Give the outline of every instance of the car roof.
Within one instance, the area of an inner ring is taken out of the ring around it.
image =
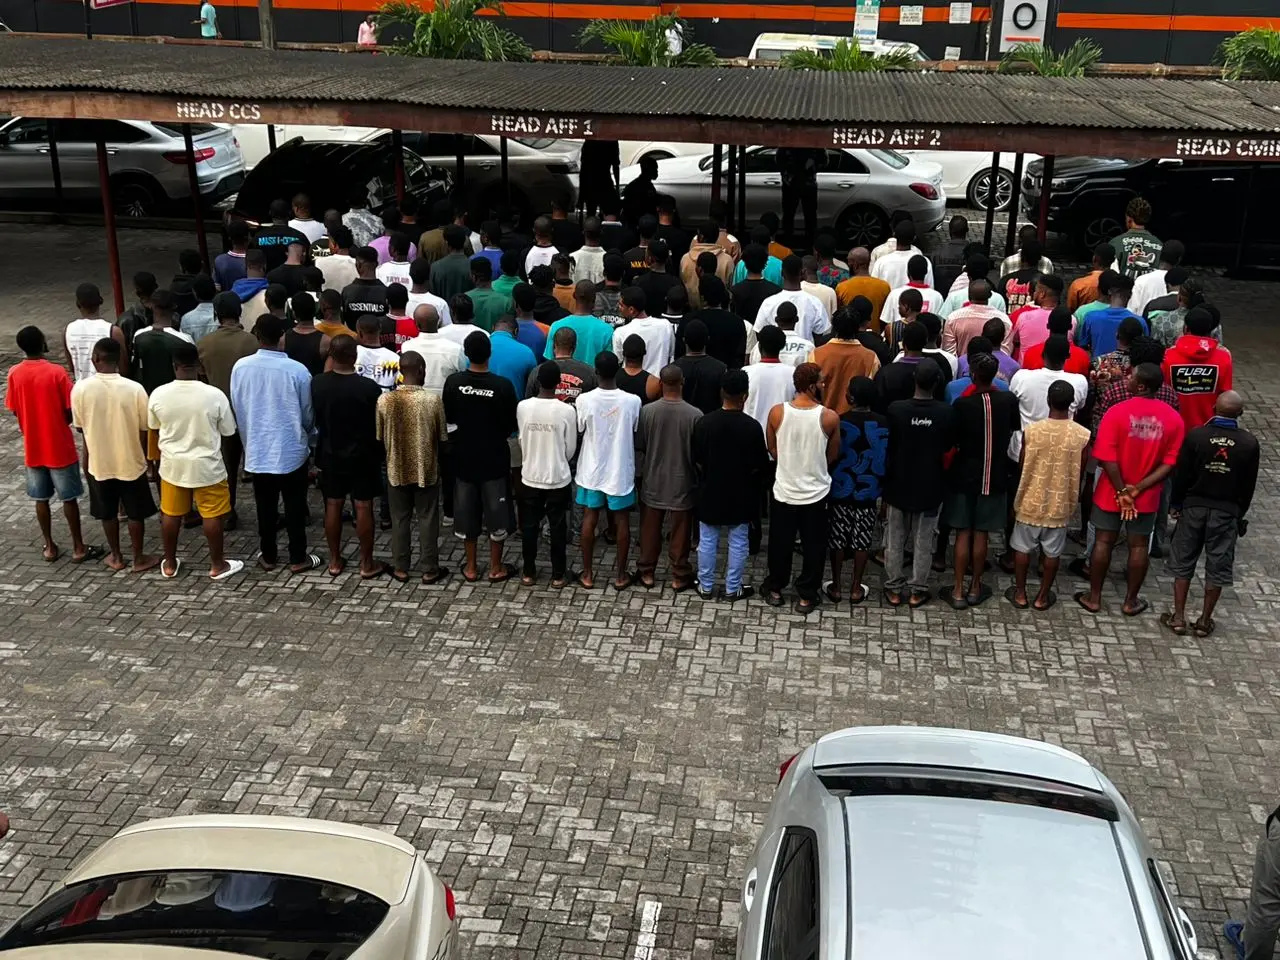
[[[991,957],[1035,956],[1039,960],[1126,960],[1148,956],[1129,884],[1108,820],[1034,805],[968,798],[893,795],[848,797],[843,800],[850,850],[851,957],[947,957],[951,960],[984,960]]]
[[[1092,766],[1081,757],[1062,748],[1038,741],[985,732],[945,728],[901,726],[870,726],[849,728],[828,734],[815,743],[812,764],[814,768],[860,765],[919,766],[945,767],[1016,775],[1067,784],[1094,791],[1105,791],[1106,786]]]
[[[60,944],[34,946],[5,951],[5,960],[83,960],[91,953],[93,960],[228,960],[228,952],[221,950],[209,950],[178,946],[131,943],[118,944],[94,942],[90,951],[83,942],[69,942]]]
[[[383,831],[331,821],[286,817],[225,815],[206,815],[152,820],[126,828],[83,858],[63,880],[64,887],[95,878],[125,874],[199,870],[212,871],[226,870],[287,875],[343,885],[372,895],[387,903],[399,903],[405,896],[417,852],[411,844]]]

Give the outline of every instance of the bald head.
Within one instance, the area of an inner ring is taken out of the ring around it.
[[[1242,413],[1244,408],[1242,399],[1239,393],[1233,390],[1229,390],[1219,395],[1215,404],[1215,413],[1219,416],[1236,420]]]
[[[430,304],[423,303],[414,310],[413,318],[418,329],[421,333],[428,334],[436,333],[439,328],[439,314],[436,308]]]
[[[848,257],[848,263],[851,270],[855,272],[865,271],[869,268],[871,256],[869,250],[864,247],[857,247],[850,250]]]

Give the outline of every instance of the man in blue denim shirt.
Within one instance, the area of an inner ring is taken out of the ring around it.
[[[198,343],[203,337],[217,328],[218,322],[214,314],[213,301],[216,291],[212,278],[204,274],[197,274],[192,283],[192,290],[198,302],[194,308],[182,315],[180,322],[180,331],[192,338],[193,343]]]
[[[309,437],[314,425],[310,375],[305,366],[289,358],[283,351],[285,321],[268,313],[258,319],[254,331],[259,343],[259,351],[236,362],[231,374],[231,399],[244,448],[246,471],[252,474],[260,541],[259,565],[265,570],[274,570],[278,560],[276,536],[279,498],[283,498],[291,572],[298,573],[321,567],[323,558],[307,550],[305,525],[308,472]]]

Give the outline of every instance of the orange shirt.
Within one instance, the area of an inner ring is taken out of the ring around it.
[[[767,249],[769,255],[781,260],[793,254],[792,249],[775,241],[770,241]]]
[[[848,306],[856,296],[864,296],[872,303],[871,327],[875,332],[879,332],[881,314],[885,303],[891,291],[891,287],[886,281],[870,276],[853,276],[837,285],[835,289],[837,297],[841,306]]]
[[[1080,306],[1098,299],[1098,281],[1102,271],[1094,271],[1084,276],[1079,278],[1072,282],[1068,290],[1067,303],[1068,308],[1073,314]]]

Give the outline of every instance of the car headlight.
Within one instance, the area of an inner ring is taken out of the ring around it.
[[[1051,189],[1056,190],[1069,190],[1074,189],[1083,183],[1083,178],[1055,178],[1051,183]]]

